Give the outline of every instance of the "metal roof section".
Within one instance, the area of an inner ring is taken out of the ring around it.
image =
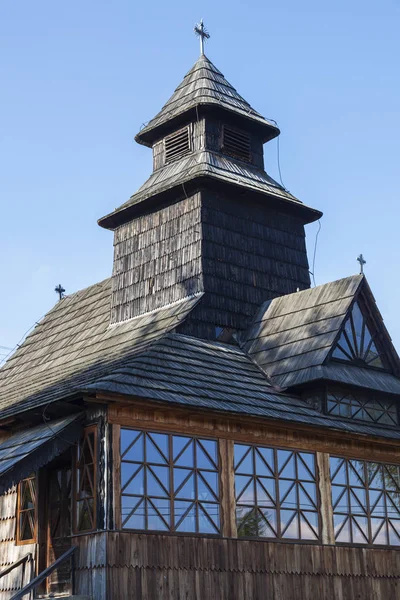
[[[79,439],[82,429],[82,413],[47,422],[14,434],[0,445],[0,495],[6,492],[20,481],[28,476],[39,468],[47,464],[73,444]]]

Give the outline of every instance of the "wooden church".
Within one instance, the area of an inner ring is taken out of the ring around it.
[[[153,150],[153,173],[129,200],[99,221],[100,226],[114,231],[114,264],[111,278],[60,299],[0,370],[0,600],[57,597],[98,600],[235,600],[400,599],[400,362],[363,274],[311,288],[304,227],[322,214],[299,201],[265,172],[262,146],[280,134],[278,127],[250,107],[203,52],[164,107],[136,136],[137,142]]]

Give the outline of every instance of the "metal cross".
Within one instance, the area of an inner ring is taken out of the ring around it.
[[[203,22],[203,19],[201,19],[200,23],[196,24],[194,28],[194,30],[196,34],[200,39],[200,54],[204,56],[204,40],[210,38],[210,35],[206,29]]]
[[[367,261],[364,259],[363,254],[360,254],[357,258],[357,260],[360,264],[360,274],[364,274],[364,265],[365,265]]]
[[[56,287],[55,288],[55,293],[56,291],[59,295],[59,300],[61,300],[64,296],[65,289],[63,288],[61,284],[60,284]]]

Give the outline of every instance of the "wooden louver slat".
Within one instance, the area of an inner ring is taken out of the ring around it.
[[[165,138],[165,158],[166,162],[174,160],[190,152],[189,128],[187,127]]]
[[[228,154],[232,155],[240,159],[249,162],[251,157],[250,154],[250,137],[247,133],[243,132],[224,126],[223,133],[223,151]]]

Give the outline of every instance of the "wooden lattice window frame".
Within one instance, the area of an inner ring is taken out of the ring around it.
[[[292,542],[320,543],[322,530],[318,473],[316,455],[313,451],[264,446],[234,442],[234,453],[235,498],[237,519],[237,532],[239,538],[250,538],[277,539]]]
[[[37,538],[37,481],[36,474],[32,474],[31,476],[22,480],[17,487],[17,503],[16,526],[16,542],[18,545],[31,544],[36,542]],[[23,539],[22,535],[25,519],[28,519],[30,524],[30,528],[33,534],[30,538]],[[24,507],[24,498],[26,489],[29,489],[30,493],[33,498],[33,507],[28,508]]]
[[[217,439],[180,433],[152,431],[124,427],[119,431],[131,438],[126,447],[120,436],[120,469],[121,479],[118,483],[120,494],[120,527],[127,531],[161,531],[167,534],[217,536],[221,535],[221,523],[220,518],[221,500],[220,465]],[[156,482],[161,494],[150,492],[150,479]],[[185,486],[193,484],[194,496],[184,494]],[[139,442],[141,449],[139,453],[129,454]],[[143,477],[141,485],[137,488],[137,478],[141,473]],[[160,512],[157,502],[162,502],[165,513]],[[159,478],[160,469],[164,471],[167,479]],[[150,458],[148,448],[153,448],[152,453],[157,458]],[[124,463],[129,473],[124,481]],[[195,525],[186,529],[188,521]],[[156,522],[161,526],[155,527],[150,524]],[[139,523],[136,518],[138,510],[140,515]],[[129,508],[123,505],[126,500],[129,504]],[[161,437],[165,448],[159,444]],[[206,531],[200,523],[206,524]],[[205,490],[207,498],[202,495]],[[129,488],[134,484],[134,489]]]
[[[74,463],[73,492],[73,529],[74,533],[80,533],[92,531],[97,528],[97,454],[98,434],[96,424],[85,428],[83,435],[76,448]],[[89,522],[84,525],[84,515],[88,516]],[[86,481],[89,486],[85,488]]]

